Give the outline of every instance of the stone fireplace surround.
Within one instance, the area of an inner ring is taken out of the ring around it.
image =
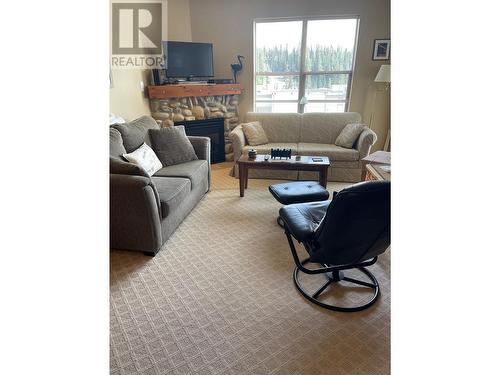
[[[240,88],[237,90],[231,88],[229,92],[238,92],[236,93],[227,93],[228,90],[218,86],[236,86],[234,85],[212,85],[208,88],[204,85],[192,85],[192,87],[188,87],[182,92],[178,91],[179,86],[176,85],[172,86],[149,86],[150,105],[152,116],[162,127],[170,127],[179,122],[217,118],[221,118],[224,122],[224,138],[225,144],[224,148],[226,161],[233,161],[233,149],[229,134],[239,123],[239,115],[238,108]],[[224,93],[224,95],[203,95],[218,91]],[[182,96],[168,96],[173,94]]]

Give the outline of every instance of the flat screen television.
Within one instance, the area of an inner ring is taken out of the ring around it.
[[[170,77],[188,78],[195,77],[213,77],[214,73],[213,68],[213,45],[209,43],[183,42],[173,41],[164,41],[163,44],[164,57],[167,64],[167,76]]]

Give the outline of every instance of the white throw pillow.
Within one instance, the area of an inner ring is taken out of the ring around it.
[[[130,162],[140,166],[151,176],[163,167],[161,162],[156,155],[152,149],[144,142],[140,147],[131,153],[127,154],[123,154],[123,157]]]

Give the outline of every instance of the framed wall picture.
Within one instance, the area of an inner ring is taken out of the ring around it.
[[[375,60],[389,60],[390,52],[390,43],[391,45],[390,39],[375,39],[372,59]]]

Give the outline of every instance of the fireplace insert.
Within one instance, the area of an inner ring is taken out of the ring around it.
[[[211,141],[211,163],[213,164],[220,163],[225,161],[225,150],[224,127],[224,118],[212,118],[210,119],[206,119],[176,122],[175,125],[184,125],[187,136],[202,136],[209,137]]]

